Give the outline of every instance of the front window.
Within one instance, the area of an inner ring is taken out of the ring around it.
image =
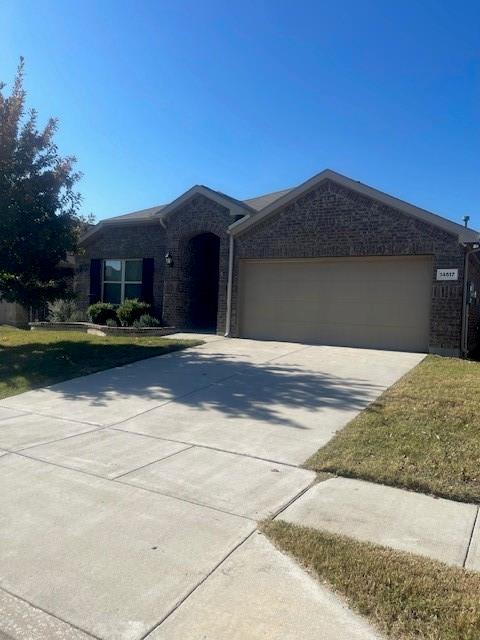
[[[142,259],[114,260],[104,260],[103,281],[103,301],[115,304],[121,304],[125,299],[140,298],[142,285]]]

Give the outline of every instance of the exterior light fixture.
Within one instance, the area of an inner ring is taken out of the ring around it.
[[[167,267],[173,267],[173,258],[169,251],[165,255],[165,263]]]

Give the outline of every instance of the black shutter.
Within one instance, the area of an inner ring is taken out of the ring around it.
[[[91,259],[90,266],[90,286],[89,303],[93,304],[101,300],[102,271],[102,259]]]
[[[153,305],[153,288],[154,266],[154,258],[143,258],[142,273],[142,280],[141,297],[143,301],[149,303],[147,304]]]

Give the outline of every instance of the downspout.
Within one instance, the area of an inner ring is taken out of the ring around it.
[[[462,356],[466,357],[468,353],[468,286],[469,264],[469,260],[470,256],[480,251],[480,248],[476,242],[470,250],[466,244],[465,246],[464,279],[462,307],[462,321],[461,344],[461,350]]]
[[[228,270],[227,293],[226,320],[225,333],[225,337],[230,337],[231,327],[231,317],[232,295],[233,269],[234,247],[234,239],[232,234],[230,232],[229,241],[229,255]]]

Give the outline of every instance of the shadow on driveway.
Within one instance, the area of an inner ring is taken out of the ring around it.
[[[91,407],[119,407],[118,403],[125,402],[125,417],[129,417],[127,405],[134,397],[136,405],[143,399],[147,409],[175,400],[178,404],[205,409],[212,408],[224,414],[226,418],[239,417],[265,421],[299,429],[305,428],[281,409],[286,406],[312,411],[324,408],[361,409],[384,388],[367,380],[336,376],[329,372],[313,371],[305,367],[274,362],[266,363],[254,363],[248,356],[230,355],[188,350],[157,358],[152,358],[65,382],[33,393],[48,394],[57,407],[60,398],[67,401],[73,415],[81,404]],[[29,409],[35,412],[35,401],[32,396]],[[319,352],[319,362],[322,356]]]

